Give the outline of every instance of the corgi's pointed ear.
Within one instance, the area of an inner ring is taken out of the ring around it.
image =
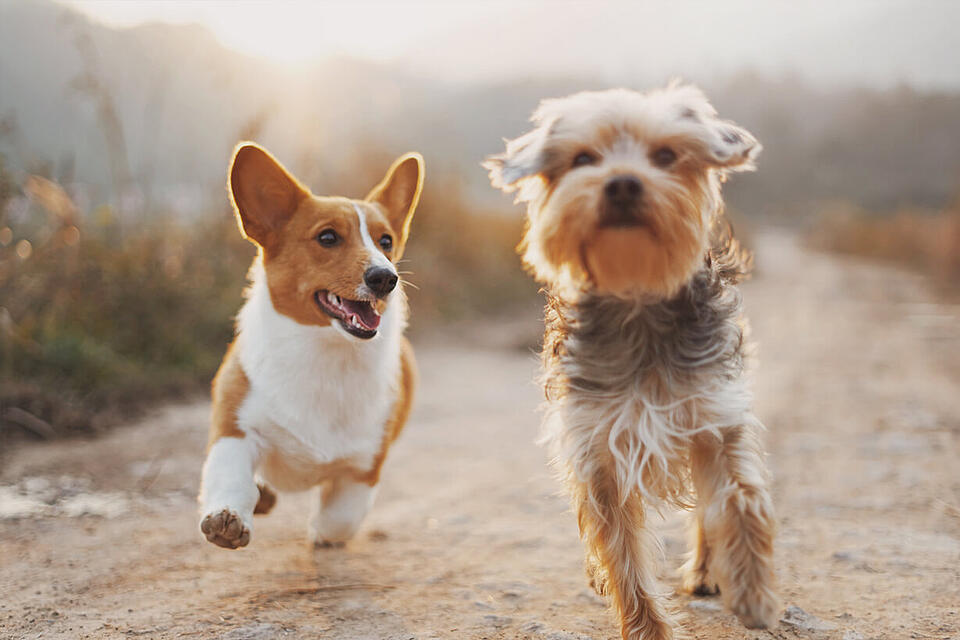
[[[400,157],[391,165],[382,181],[374,187],[366,197],[366,201],[379,203],[383,206],[391,226],[399,236],[397,244],[401,247],[406,243],[409,233],[410,224],[421,194],[424,177],[424,161],[420,153],[410,152]]]
[[[241,229],[245,236],[261,246],[268,246],[276,234],[297,209],[303,199],[309,195],[309,190],[287,171],[279,161],[263,148],[253,143],[243,142],[236,147],[230,165],[228,176],[228,189]]]

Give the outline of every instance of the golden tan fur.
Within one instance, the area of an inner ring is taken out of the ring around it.
[[[221,437],[230,437],[243,438],[246,434],[237,426],[237,411],[249,389],[249,381],[240,364],[236,354],[235,342],[232,342],[212,383],[212,410],[207,450]]]
[[[646,518],[643,502],[637,493],[622,498],[616,478],[609,472],[613,464],[602,467],[595,476],[585,482],[573,477],[568,479],[581,537],[587,548],[587,570],[591,585],[599,594],[608,596],[619,618],[624,638],[672,638],[671,619],[657,597],[657,585],[654,573],[655,561],[650,543],[642,539]]]

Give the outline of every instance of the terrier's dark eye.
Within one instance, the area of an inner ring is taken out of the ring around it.
[[[332,229],[325,229],[318,234],[316,238],[317,242],[322,246],[327,247],[335,246],[339,242],[340,238],[336,232]]]
[[[383,234],[379,240],[380,247],[385,251],[391,250],[393,246],[393,242],[392,237],[388,234]]]
[[[656,167],[665,168],[671,165],[676,161],[677,157],[676,153],[670,147],[660,147],[651,154],[651,160]]]
[[[595,154],[588,152],[581,152],[574,157],[572,164],[573,168],[595,164],[598,159]]]

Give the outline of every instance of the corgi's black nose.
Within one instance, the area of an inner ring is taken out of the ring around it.
[[[364,272],[364,282],[373,292],[379,298],[385,297],[394,290],[398,282],[398,276],[393,270],[382,267],[371,267]]]

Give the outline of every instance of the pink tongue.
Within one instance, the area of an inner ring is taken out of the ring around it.
[[[375,313],[371,304],[367,302],[342,299],[342,306],[348,313],[356,315],[359,322],[363,327],[369,330],[376,330],[380,323],[381,317]]]

